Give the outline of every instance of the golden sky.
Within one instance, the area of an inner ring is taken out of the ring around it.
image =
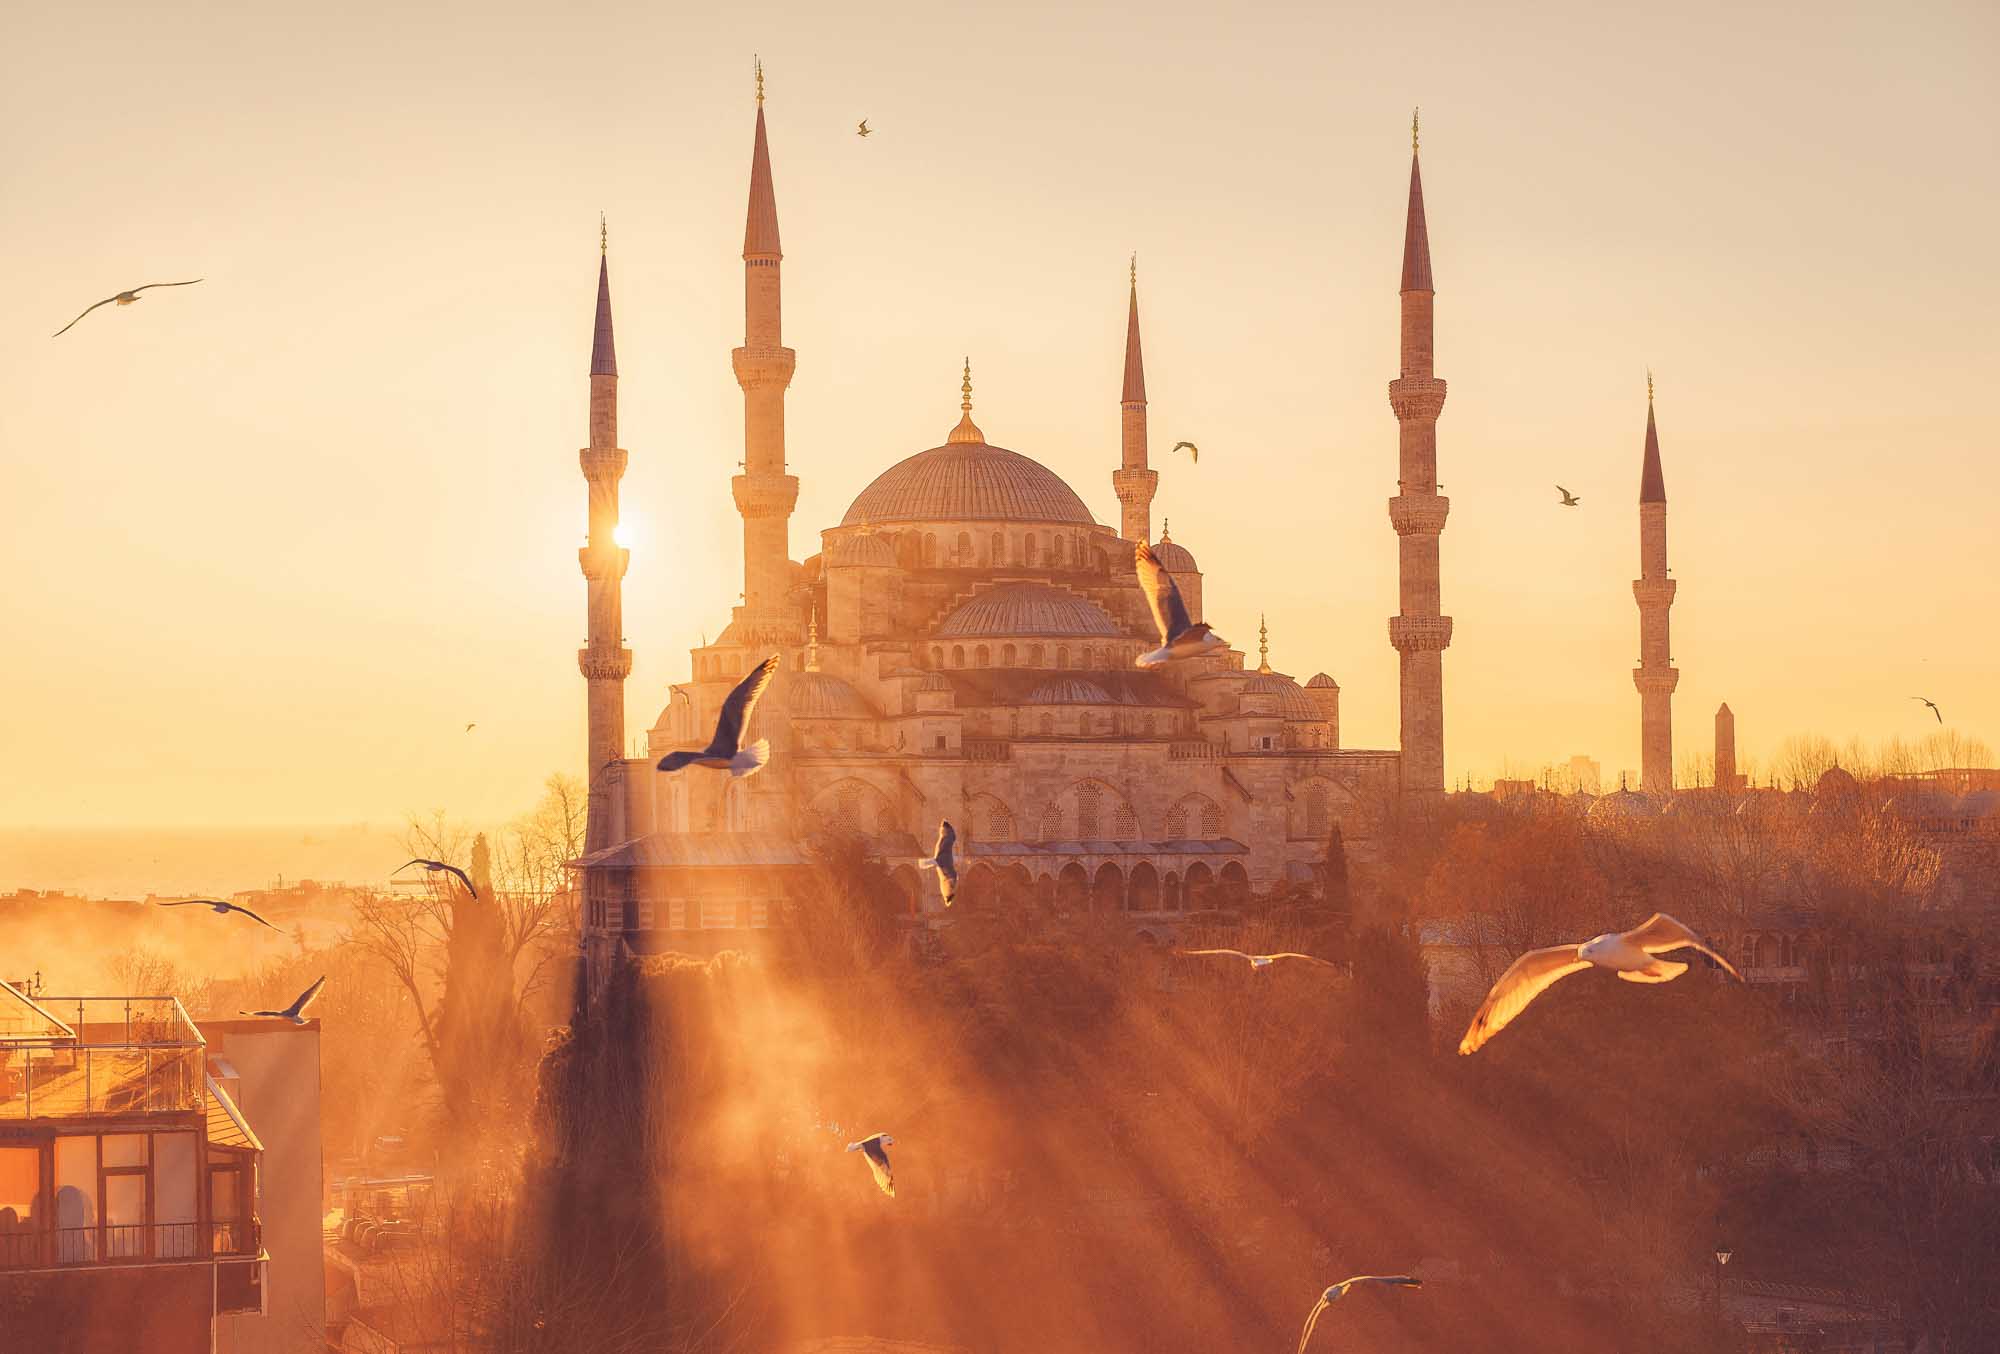
[[[1920,737],[1935,726],[1909,695],[1933,696],[1960,730],[2000,742],[2000,459],[1995,456],[2000,11],[1990,5],[1662,6],[883,6],[757,4],[0,5],[0,474],[9,579],[0,598],[0,824],[348,822],[437,807],[480,821],[524,808],[547,772],[583,762],[581,446],[599,210],[610,218],[633,563],[626,587],[630,730],[643,732],[740,589],[740,528],[729,498],[742,421],[728,350],[742,339],[740,247],[752,127],[751,52],[762,53],[783,238],[797,557],[881,468],[945,438],[967,352],[987,437],[1051,465],[1113,524],[1126,255],[1138,250],[1159,517],[1202,561],[1210,620],[1254,660],[1258,613],[1269,613],[1275,667],[1341,681],[1347,745],[1394,746],[1394,421],[1390,412],[1410,106],[1420,104],[1437,295],[1441,479],[1454,506],[1443,543],[1448,774],[1483,776],[1589,753],[1614,774],[1638,763],[1636,500],[1648,365],[1656,369],[1675,576],[1676,750],[1707,748],[1713,709],[1727,699],[1751,757],[1793,733]],[[88,302],[143,281],[208,279],[94,315],[58,341],[49,335]],[[1199,467],[1162,453],[1183,437],[1204,448]],[[1580,511],[1554,509],[1557,480],[1583,497]]]

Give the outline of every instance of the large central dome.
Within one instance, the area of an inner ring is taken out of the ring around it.
[[[982,442],[955,442],[918,453],[885,470],[854,501],[843,518],[842,526],[898,522],[996,521],[1090,525],[1095,521],[1080,497],[1052,471],[1026,456]]]

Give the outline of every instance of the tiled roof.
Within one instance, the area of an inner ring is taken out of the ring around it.
[[[261,1151],[265,1148],[239,1110],[211,1076],[206,1079],[206,1138],[211,1145]]]
[[[1027,456],[982,442],[964,442],[932,448],[903,460],[882,473],[853,501],[841,524],[851,526],[872,522],[935,522],[980,521],[1093,524],[1094,519],[1079,496],[1053,472]]]

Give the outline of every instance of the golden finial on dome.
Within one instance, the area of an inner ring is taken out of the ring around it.
[[[972,407],[969,356],[966,356],[964,364],[961,387],[962,397],[961,406],[962,416],[959,423],[948,436],[948,444],[971,443],[985,443],[984,435],[971,418]]]
[[[1260,674],[1269,674],[1272,670],[1268,662],[1268,632],[1264,615],[1260,612],[1260,664],[1258,670]]]
[[[1648,396],[1649,408],[1654,403],[1654,377],[1652,371],[1648,367],[1647,376]]]
[[[600,249],[601,255],[608,254],[608,228],[604,213],[600,211]]]
[[[1413,155],[1419,152],[1419,120],[1420,108],[1413,108],[1412,122],[1411,126]]]
[[[1136,289],[1136,251],[1131,255],[1130,264],[1130,273],[1131,285]]]
[[[1170,518],[1163,517],[1162,535],[1160,539],[1160,545],[1171,543],[1170,530]]]
[[[761,108],[764,102],[764,75],[760,57],[753,54],[753,65],[756,89],[756,104]]]
[[[809,618],[809,633],[805,667],[806,671],[815,672],[819,671],[818,654],[818,640],[817,615],[815,611]]]

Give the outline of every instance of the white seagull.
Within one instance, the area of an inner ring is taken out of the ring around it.
[[[1212,632],[1206,623],[1191,623],[1179,590],[1148,544],[1142,543],[1135,548],[1135,566],[1138,578],[1152,611],[1161,638],[1161,647],[1136,658],[1136,666],[1143,668],[1157,667],[1173,660],[1196,656],[1227,647],[1227,642]]]
[[[949,907],[954,900],[957,887],[957,873],[953,856],[956,833],[949,820],[942,820],[932,856],[918,861],[918,868],[937,870],[942,899],[945,906]]]
[[[90,313],[105,304],[115,304],[122,307],[135,303],[140,298],[139,293],[157,287],[175,287],[196,284],[204,279],[196,279],[178,282],[148,284],[125,291],[99,301],[87,308],[61,330],[57,331],[53,337],[59,337]]]
[[[1298,1348],[1299,1354],[1303,1354],[1312,1335],[1318,1318],[1332,1303],[1342,1298],[1357,1285],[1370,1285],[1380,1287],[1399,1287],[1422,1288],[1422,1279],[1412,1276],[1381,1276],[1365,1275],[1353,1277],[1326,1288],[1310,1314],[1304,1326]]]
[[[420,865],[430,874],[445,872],[455,876],[464,884],[469,894],[476,900],[479,896],[471,879],[464,870],[439,860],[416,858],[391,873],[398,873],[414,865]]]
[[[241,1014],[257,1017],[273,1017],[287,1020],[295,1025],[303,1025],[307,1022],[302,1013],[305,1008],[318,994],[326,982],[324,974],[307,989],[288,1007],[282,1010],[274,1010],[240,1011]]]
[[[886,1133],[876,1133],[862,1140],[848,1144],[846,1150],[850,1152],[859,1151],[863,1153],[870,1167],[876,1183],[883,1193],[893,1198],[895,1194],[890,1164],[886,1149],[894,1144],[894,1138]]]
[[[1296,952],[1282,952],[1266,954],[1252,954],[1233,949],[1213,948],[1214,949],[1176,950],[1176,954],[1184,956],[1231,956],[1248,962],[1254,972],[1262,972],[1280,960],[1301,960],[1328,968],[1336,967],[1332,962],[1318,957]]]
[[[194,905],[208,906],[218,914],[226,915],[232,912],[240,913],[274,930],[280,929],[252,910],[226,901],[211,899],[188,899],[186,900],[158,903],[164,907],[176,907]]]
[[[769,760],[769,742],[761,739],[747,748],[740,747],[741,738],[757,702],[770,683],[779,662],[779,655],[773,654],[751,671],[730,693],[723,703],[711,742],[702,751],[678,751],[667,754],[656,764],[659,771],[674,772],[691,765],[728,770],[734,779],[753,774]]]
[[[1743,981],[1739,972],[1689,928],[1667,914],[1656,913],[1637,928],[1623,933],[1606,933],[1577,945],[1564,944],[1530,951],[1517,958],[1494,985],[1474,1017],[1458,1048],[1461,1055],[1470,1055],[1513,1020],[1540,994],[1565,976],[1594,967],[1609,969],[1624,981],[1651,984],[1668,982],[1686,972],[1688,964],[1654,957],[1673,950],[1692,949],[1706,955],[1737,981]]]

